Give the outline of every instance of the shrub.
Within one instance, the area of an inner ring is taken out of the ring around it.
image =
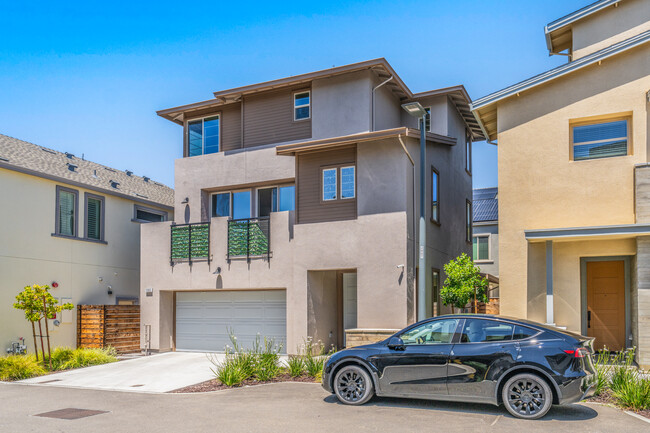
[[[299,356],[290,356],[287,361],[288,369],[289,373],[291,377],[298,377],[302,375],[306,368],[302,356],[298,355]]]
[[[41,364],[37,362],[34,355],[10,355],[5,357],[0,358],[0,380],[20,380],[45,374],[46,371]]]
[[[611,374],[612,366],[611,362],[612,360],[611,352],[605,349],[596,355],[594,364],[595,370],[595,378],[594,387],[596,396],[601,394],[608,387]]]
[[[304,361],[307,373],[310,376],[316,378],[320,375],[322,375],[322,371],[325,363],[326,357],[322,356],[307,356]]]
[[[85,367],[95,365],[117,362],[116,351],[110,347],[105,349],[99,348],[79,348],[74,350],[67,348],[59,348],[55,349],[55,353],[58,351],[58,356],[56,359],[58,366],[54,368],[55,362],[55,355],[52,355],[53,369],[57,369],[62,370]]]
[[[622,406],[638,411],[641,410],[650,409],[650,379],[639,377],[638,373],[635,373],[634,379],[621,382],[617,384],[616,388],[612,388],[613,394],[614,396]]]
[[[243,381],[247,379],[246,373],[242,370],[242,364],[238,361],[236,357],[227,356],[223,362],[218,362],[213,356],[209,359],[216,367],[211,369],[217,379],[223,384],[227,386],[239,386]]]
[[[75,349],[67,347],[58,347],[53,350],[51,354],[52,364],[52,370],[61,370],[65,368],[63,367],[73,356]]]

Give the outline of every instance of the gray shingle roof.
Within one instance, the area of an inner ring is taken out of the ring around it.
[[[148,202],[169,207],[173,207],[174,192],[171,188],[145,177],[137,176],[129,172],[118,170],[99,164],[79,158],[71,154],[60,152],[4,135],[0,134],[0,168],[7,168],[31,174],[38,175],[64,182],[85,186],[111,194],[129,197],[137,201]]]
[[[498,188],[494,187],[490,188],[473,189],[473,221],[476,222],[498,221]]]

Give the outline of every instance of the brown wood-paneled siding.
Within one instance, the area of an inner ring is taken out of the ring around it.
[[[356,201],[357,191],[354,199],[343,200],[339,199],[325,202],[322,201],[321,176],[321,169],[330,167],[351,164],[356,165],[356,145],[333,150],[307,153],[296,156],[297,202],[297,213],[298,223],[308,223],[357,219],[357,205]],[[340,176],[337,176],[338,187],[340,191]]]
[[[188,121],[194,120],[198,118],[208,117],[216,115],[220,115],[220,130],[221,136],[220,147],[220,151],[227,151],[242,148],[241,129],[241,102],[223,105],[217,109],[213,108],[206,109],[194,112],[188,115]],[[187,135],[187,129],[185,135],[184,155],[187,156],[188,152]]]
[[[266,92],[257,95],[245,96],[243,101],[244,135],[244,147],[252,147],[267,144],[311,138],[311,118],[302,120],[294,121],[293,106],[294,92],[301,90],[310,90],[309,87],[302,86],[292,88]]]

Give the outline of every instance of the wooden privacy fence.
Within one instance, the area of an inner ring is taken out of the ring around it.
[[[104,348],[110,346],[116,349],[118,353],[136,352],[140,350],[140,305],[77,305],[77,347],[94,348]]]

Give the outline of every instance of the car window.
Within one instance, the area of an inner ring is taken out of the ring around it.
[[[423,324],[407,331],[400,336],[405,345],[428,344],[441,344],[450,343],[454,334],[456,328],[458,324],[459,319],[442,319]]]
[[[513,325],[497,321],[480,319],[467,319],[463,327],[460,342],[463,343],[467,343],[490,342],[511,340],[513,332]]]
[[[535,335],[540,332],[537,330],[533,329],[519,325],[516,325],[514,329],[513,339],[516,340],[526,339]]]

